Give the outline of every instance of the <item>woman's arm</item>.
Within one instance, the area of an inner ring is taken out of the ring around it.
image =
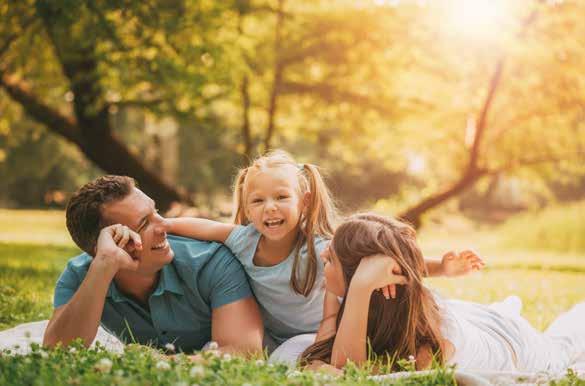
[[[336,331],[336,323],[337,315],[339,311],[340,307],[339,301],[336,295],[328,291],[325,294],[323,314],[323,318],[320,324],[315,341],[320,341],[328,338],[334,335]]]
[[[169,233],[201,240],[224,242],[228,237],[235,226],[234,224],[227,224],[207,219],[186,217],[182,217],[180,218],[173,218],[167,219],[169,223]]]
[[[382,254],[363,258],[350,283],[345,302],[345,310],[339,326],[333,346],[331,360],[331,364],[339,368],[343,367],[349,359],[358,365],[367,360],[367,326],[370,298],[373,291],[378,288],[382,288],[392,285],[402,285],[407,283],[406,277],[398,275],[400,268],[394,259]]]
[[[339,326],[332,349],[331,364],[338,368],[342,368],[349,359],[357,364],[361,364],[367,360],[367,326],[370,297],[372,293],[371,287],[367,284],[352,280],[347,296],[344,313]]]

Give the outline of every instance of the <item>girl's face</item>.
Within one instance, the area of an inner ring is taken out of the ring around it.
[[[339,297],[345,296],[346,286],[340,261],[334,252],[331,243],[323,251],[320,256],[324,264],[324,274],[326,281],[327,290]]]
[[[250,220],[258,231],[266,238],[274,241],[295,238],[298,231],[299,220],[308,201],[309,193],[301,197],[297,173],[292,166],[288,168],[275,168],[262,171],[256,171],[250,176],[246,187],[245,208],[246,217]]]

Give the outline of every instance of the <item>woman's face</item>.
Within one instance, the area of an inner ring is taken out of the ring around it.
[[[320,256],[324,264],[324,272],[327,290],[339,297],[345,297],[346,287],[341,264],[334,252],[331,243],[330,243],[323,251]]]

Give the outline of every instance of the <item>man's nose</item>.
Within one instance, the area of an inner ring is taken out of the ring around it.
[[[165,234],[168,232],[169,228],[169,223],[167,219],[162,217],[161,217],[160,221],[155,225],[155,232],[156,232],[160,234]]]

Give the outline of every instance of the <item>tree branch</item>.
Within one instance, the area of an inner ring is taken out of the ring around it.
[[[284,17],[284,4],[285,0],[278,0],[278,10],[275,31],[275,40],[274,44],[275,64],[272,87],[270,94],[268,110],[268,122],[264,142],[264,152],[270,151],[271,143],[275,127],[275,119],[277,108],[277,102],[278,96],[281,91],[281,87],[283,72],[285,67],[282,61],[281,52],[282,28]]]
[[[25,82],[18,80],[15,76],[7,75],[0,67],[0,86],[5,89],[12,99],[19,103],[28,114],[39,123],[46,125],[53,131],[59,134],[68,140],[78,145],[82,144],[82,138],[79,128],[75,119],[64,115],[55,109],[42,102],[40,98],[34,95]]]
[[[36,20],[34,16],[33,16],[24,21],[24,22],[21,26],[22,30],[18,33],[14,33],[8,36],[5,42],[0,47],[0,57],[1,57],[7,52],[14,41],[27,29]]]

